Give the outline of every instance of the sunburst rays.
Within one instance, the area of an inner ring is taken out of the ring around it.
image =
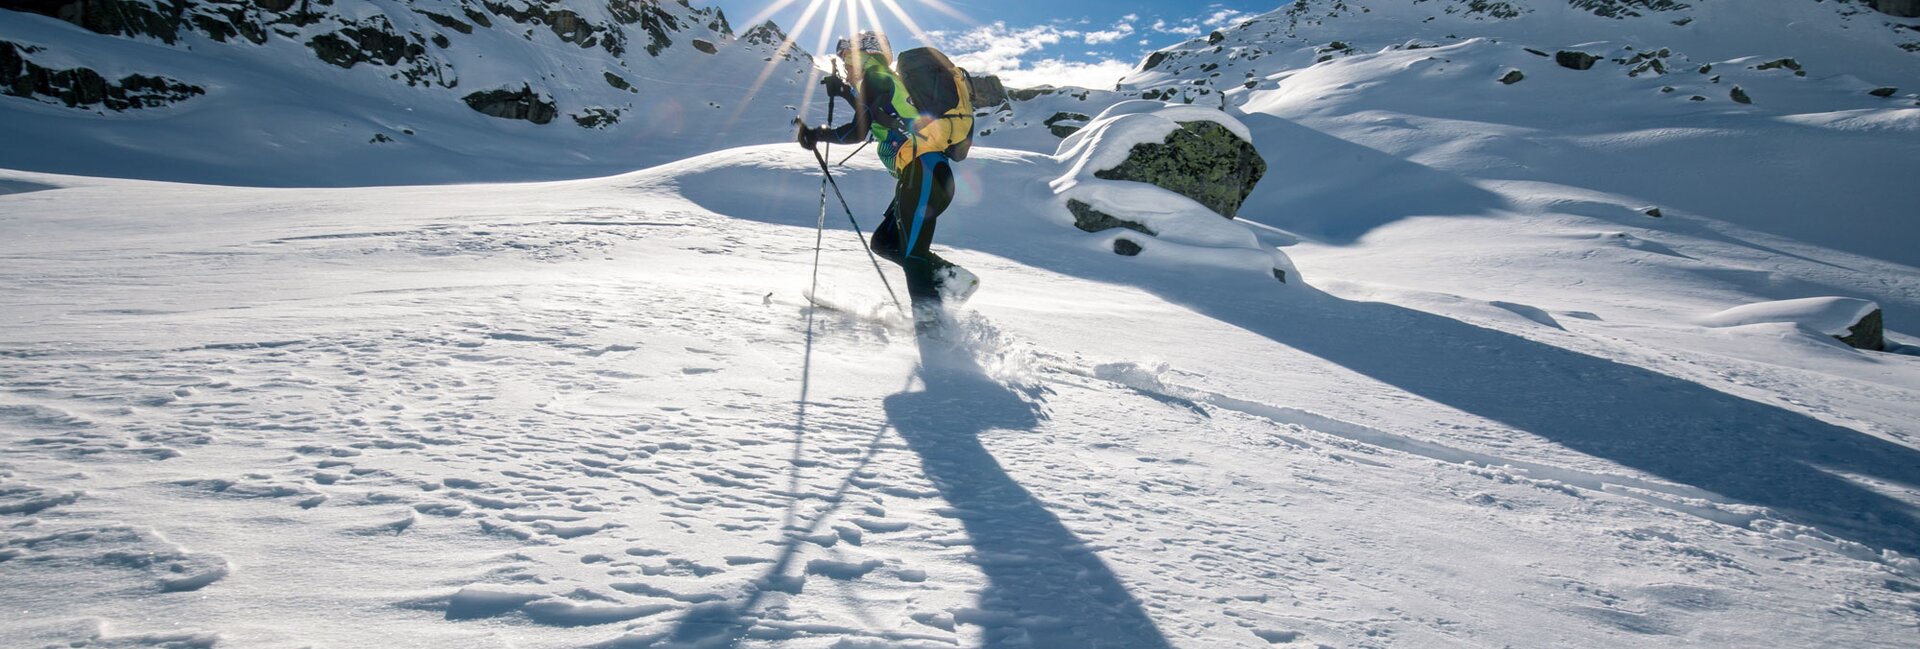
[[[729,127],[743,115],[746,108],[761,91],[784,59],[784,54],[792,50],[815,24],[815,19],[820,17],[814,52],[826,53],[836,36],[850,36],[864,29],[879,29],[883,24],[881,10],[911,33],[918,42],[930,43],[933,37],[921,27],[899,0],[807,0],[800,17],[741,99],[723,127]],[[808,74],[802,92],[799,117],[806,118],[823,70],[816,66]],[[801,0],[771,0],[767,6],[752,17],[746,24],[759,25],[780,12],[798,4]],[[969,24],[979,24],[968,16],[940,0],[912,0],[912,2]]]

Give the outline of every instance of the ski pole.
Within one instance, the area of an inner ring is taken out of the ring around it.
[[[819,150],[815,150],[814,155],[826,181],[841,204],[862,246],[887,290],[892,301],[903,316],[907,315],[907,311],[898,298],[875,255],[868,244],[866,236],[832,175],[826,159]]]
[[[824,227],[826,216],[826,195],[828,186],[827,178],[823,176],[819,199],[820,203],[816,227],[816,245],[812,273],[812,282],[808,294],[810,299],[817,295],[819,262],[823,245]],[[835,106],[834,98],[828,97],[829,105],[827,113],[827,124],[832,125]],[[826,145],[830,148],[830,142]],[[836,71],[838,66],[836,62]]]
[[[867,147],[872,141],[871,137],[867,141],[862,143],[860,147],[856,148],[854,151],[838,162],[835,166],[844,166],[853,157],[857,155]]]

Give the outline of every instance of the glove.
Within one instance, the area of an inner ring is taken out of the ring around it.
[[[837,75],[828,74],[819,82],[825,87],[825,91],[829,97],[836,97],[845,98],[851,104],[854,100],[853,94],[849,85]]]
[[[814,150],[817,146],[822,137],[824,129],[816,128],[811,128],[802,123],[797,123],[797,128],[796,140],[801,147],[810,150]]]

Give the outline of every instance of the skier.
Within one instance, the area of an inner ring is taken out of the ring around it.
[[[837,44],[836,53],[851,78],[849,82],[831,74],[822,80],[830,99],[842,98],[854,107],[854,120],[839,126],[808,127],[801,123],[797,136],[800,146],[812,150],[822,142],[849,145],[874,137],[884,166],[897,180],[893,200],[871,238],[871,250],[904,268],[917,326],[923,329],[938,318],[944,297],[956,303],[966,300],[978,286],[977,276],[930,251],[936,222],[954,198],[953,160],[963,158],[971,133],[971,104],[965,89],[959,90],[961,107],[940,115],[923,115],[910,96],[907,83],[889,67],[893,55],[885,35],[866,30]],[[964,82],[964,73],[950,73],[954,86]],[[934,56],[950,70],[957,70],[935,51]],[[962,113],[966,122],[953,118]]]

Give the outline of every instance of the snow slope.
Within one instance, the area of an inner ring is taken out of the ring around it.
[[[38,644],[281,646],[585,646],[1604,646],[1901,645],[1920,615],[1915,445],[1920,366],[1913,357],[1857,352],[1808,334],[1658,329],[1506,303],[1344,297],[1235,268],[1124,258],[1059,220],[1051,186],[1070,159],[978,148],[940,241],[985,279],[953,347],[925,346],[873,322],[803,308],[820,185],[805,153],[779,146],[730,150],[624,176],[564,183],[332,190],[218,188],[8,172],[0,202],[7,322],[0,344],[5,577],[6,636]],[[849,233],[830,231],[820,281],[850,299],[885,300]],[[840,183],[869,222],[886,176],[863,162]],[[1562,289],[1564,304],[1606,297],[1603,290]]]
[[[818,73],[805,53],[780,49],[778,28],[735,34],[718,11],[650,0],[558,4],[578,21],[604,30],[585,40],[563,35],[562,22],[542,14],[516,19],[514,12],[547,9],[550,3],[514,0],[487,4],[454,0],[342,1],[317,7],[318,23],[301,23],[293,13],[256,10],[245,17],[267,34],[259,45],[236,37],[218,40],[189,23],[171,43],[152,36],[98,34],[52,17],[0,9],[0,41],[38,50],[25,57],[48,69],[86,68],[114,81],[130,73],[159,76],[204,88],[207,93],[165,106],[119,111],[0,94],[0,167],[89,175],[258,186],[351,186],[571,178],[606,175],[678,160],[689,153],[782,139],[790,134],[798,110]],[[345,68],[316,56],[318,38],[364,25],[382,27],[395,38],[414,38],[423,53],[394,63],[358,61]],[[462,100],[474,92],[524,89],[552,104],[557,113],[547,124],[484,115]],[[656,49],[648,20],[662,21]],[[190,3],[197,10],[219,10],[218,3]]]
[[[819,218],[829,224],[818,282],[838,301],[885,310],[886,293],[821,184],[813,158],[787,144],[726,148],[666,137],[647,170],[565,182],[320,189],[226,187],[0,170],[0,606],[6,646],[925,647],[1592,647],[1911,646],[1920,619],[1920,282],[1901,174],[1920,154],[1911,94],[1873,98],[1864,90],[1917,78],[1890,19],[1848,2],[1768,2],[1769,16],[1723,1],[1617,20],[1551,3],[1306,1],[1183,47],[1115,93],[1036,95],[957,167],[958,198],[937,232],[941,252],[984,278],[948,341],[920,341],[874,318],[806,308]],[[1084,173],[1132,143],[1188,118],[1220,121],[1254,139],[1270,169],[1235,221],[1216,220],[1166,192],[1091,179]],[[1114,255],[1113,236],[1073,229],[1067,199],[1147,211],[1166,236],[1137,258]],[[413,125],[470,146],[561,156],[458,104]],[[268,184],[272,148],[197,160],[157,151],[185,179]],[[1883,309],[1894,354],[1848,349],[1816,321],[1870,301]],[[892,183],[865,152],[835,172],[862,225],[872,228]],[[422,156],[450,178],[552,177],[451,146]],[[1604,59],[1588,71],[1558,67],[1550,55],[1569,48],[1626,60],[1665,48],[1663,76]],[[47,120],[14,133],[85,151],[96,127]],[[1063,141],[1035,119],[1084,106],[1090,128]],[[1447,9],[1498,3],[1529,10],[1505,19]],[[6,21],[0,28],[65,39],[57,24]],[[1,163],[47,169],[57,146]],[[1149,91],[1183,106],[1119,104]],[[1754,68],[1790,56],[1810,74]],[[387,158],[341,153],[379,175]],[[596,143],[577,171],[607,170]],[[783,139],[728,130],[733,144]]]

